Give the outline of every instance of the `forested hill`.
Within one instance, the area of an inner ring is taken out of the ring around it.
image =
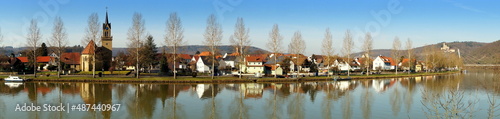
[[[457,50],[456,53],[458,53],[458,48],[460,50],[460,54],[466,64],[500,64],[500,40],[490,43],[483,43],[470,41],[464,42],[446,42],[446,46],[447,45],[452,49],[453,49]],[[438,48],[439,49],[443,46],[443,42],[435,44],[433,44],[415,48],[414,51],[417,55],[419,58],[423,58],[422,54],[425,48],[432,47]],[[371,55],[372,57],[380,55],[389,56],[391,56],[391,49],[377,49],[372,51]],[[361,56],[362,53],[354,53],[354,56]]]

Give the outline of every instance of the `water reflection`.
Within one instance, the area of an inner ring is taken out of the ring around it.
[[[285,118],[299,119],[304,118],[360,118],[385,117],[404,118],[425,115],[424,104],[431,104],[436,100],[444,100],[451,90],[464,91],[463,95],[474,97],[483,97],[497,101],[500,94],[500,80],[497,80],[498,72],[476,72],[470,71],[470,73],[438,76],[430,76],[407,78],[345,81],[286,83],[255,83],[233,84],[117,84],[95,83],[53,83],[33,82],[21,83],[1,82],[0,87],[0,118],[75,118],[127,118],[168,118],[172,119],[185,118],[208,118],[212,119],[225,118],[270,118],[274,119]],[[53,104],[63,103],[82,104],[122,104],[121,111],[96,111],[63,113],[59,112],[17,112],[13,110],[16,104],[8,102],[15,101],[19,103],[32,103],[39,105],[48,103]],[[487,108],[476,110],[474,115],[482,118],[482,114],[490,113],[494,115],[499,113]],[[488,103],[477,103],[476,107],[495,107]]]

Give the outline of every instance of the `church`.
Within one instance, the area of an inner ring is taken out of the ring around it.
[[[103,22],[102,31],[101,42],[102,46],[98,47],[94,41],[93,40],[89,41],[89,42],[81,53],[80,62],[80,67],[81,71],[92,71],[94,64],[93,66],[93,61],[95,58],[95,71],[106,71],[110,70],[112,61],[111,62],[112,56],[112,42],[113,38],[111,34],[111,24],[108,20],[108,13],[106,10],[106,16],[104,24]]]

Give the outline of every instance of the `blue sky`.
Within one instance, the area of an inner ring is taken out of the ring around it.
[[[237,17],[242,17],[250,31],[250,37],[253,46],[265,49],[268,39],[268,35],[274,23],[278,24],[284,38],[282,47],[286,50],[294,31],[301,31],[303,38],[306,42],[306,54],[320,54],[323,37],[326,28],[330,28],[332,32],[336,49],[336,53],[340,53],[344,32],[348,29],[356,36],[360,36],[365,32],[371,31],[374,36],[374,49],[391,49],[393,40],[396,35],[403,41],[411,39],[415,47],[442,42],[464,41],[492,42],[500,39],[500,2],[491,0],[478,0],[474,1],[458,0],[353,0],[318,0],[314,1],[298,0],[141,0],[39,0],[2,0],[0,6],[0,27],[4,36],[3,46],[22,47],[26,45],[26,30],[32,18],[38,18],[43,36],[43,41],[47,41],[51,34],[52,23],[55,16],[61,16],[65,24],[69,38],[69,46],[82,45],[81,41],[84,34],[88,16],[95,12],[99,14],[100,22],[104,22],[106,7],[109,8],[109,19],[112,24],[113,47],[127,47],[127,32],[131,25],[131,19],[134,12],[142,13],[145,23],[146,31],[154,36],[157,45],[164,45],[164,38],[166,22],[170,13],[177,12],[183,22],[185,39],[189,45],[201,45],[204,40],[203,35],[206,25],[206,19],[211,14],[216,14],[222,25],[224,33],[223,44],[229,46],[229,37],[233,32]],[[355,37],[355,51],[359,51],[362,45],[361,37]],[[50,9],[45,9],[48,3]]]

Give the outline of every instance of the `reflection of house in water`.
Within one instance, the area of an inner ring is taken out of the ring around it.
[[[80,87],[80,95],[85,104],[112,104],[112,88],[110,84],[97,84],[85,83],[81,83],[79,87]],[[111,111],[103,111],[102,114],[103,118],[110,118],[111,114]]]
[[[262,98],[263,94],[263,90],[264,88],[263,84],[255,83],[247,83],[245,84],[240,84],[240,89],[243,93],[244,91],[245,99],[254,98],[258,99]]]
[[[50,87],[46,84],[48,83],[33,83],[33,84],[36,88],[36,92],[39,93],[40,93],[44,96],[49,93],[53,90],[53,87]],[[26,92],[30,92],[28,88],[25,88],[24,91]]]
[[[215,97],[216,97],[216,96],[220,91],[220,90],[217,85],[218,84],[197,84],[197,87],[196,85],[195,89],[197,93],[199,98],[201,99],[205,99],[212,98],[212,96]]]
[[[75,95],[80,93],[80,92],[79,88],[80,89],[76,84],[72,83],[70,84],[64,84],[60,87],[62,91],[63,94],[68,94]]]
[[[95,84],[87,83],[83,83],[79,85],[80,89],[80,96],[81,96],[83,101],[87,104],[92,104],[103,103],[108,104],[106,103],[111,103],[111,99],[112,95],[111,86],[110,84]]]
[[[395,83],[397,82],[394,80],[384,79],[382,80],[372,80],[372,85],[375,91],[378,92],[383,92],[385,91]]]

